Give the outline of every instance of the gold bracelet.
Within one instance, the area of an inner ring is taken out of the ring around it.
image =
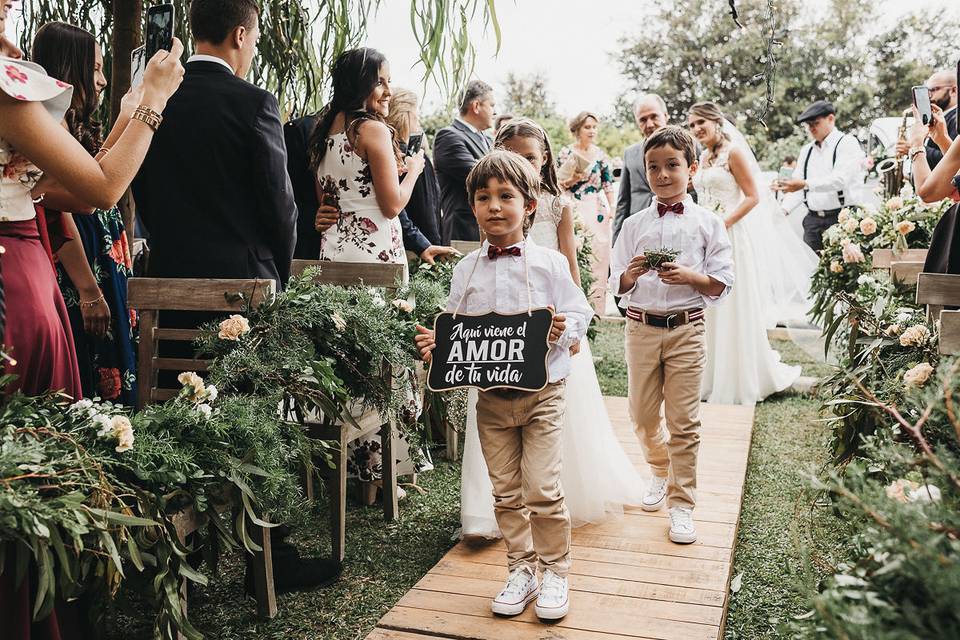
[[[162,116],[154,110],[144,105],[139,105],[131,117],[133,119],[138,120],[146,124],[155,132],[157,131],[163,120]]]
[[[910,154],[910,159],[911,163],[917,156],[921,154],[925,154],[925,149],[923,148],[913,150]]]
[[[105,303],[105,297],[102,293],[99,297],[93,300],[89,301],[79,301],[79,305],[81,308],[92,307],[96,305],[103,300]]]

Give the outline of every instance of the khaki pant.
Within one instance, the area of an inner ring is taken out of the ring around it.
[[[535,573],[538,565],[543,569],[550,569],[559,576],[567,576],[570,565],[571,524],[560,482],[563,414],[565,406],[564,381],[549,385],[539,392],[503,390],[478,393],[477,418],[480,443],[493,487],[495,516],[507,547],[508,564],[510,571],[525,566]]]
[[[695,500],[697,455],[700,441],[700,388],[705,362],[704,321],[700,320],[672,329],[658,328],[628,318],[625,331],[625,347],[628,372],[628,397],[630,418],[643,449],[647,461],[656,477],[668,477],[667,505],[694,508]],[[660,413],[661,402],[664,406],[667,430],[661,426]]]

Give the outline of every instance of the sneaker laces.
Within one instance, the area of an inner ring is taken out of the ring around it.
[[[512,596],[521,595],[526,592],[531,575],[527,569],[519,568],[510,573],[506,585],[501,593],[504,596]]]
[[[654,476],[648,489],[647,493],[650,495],[656,494],[662,491],[665,487],[667,483],[667,478],[665,477],[661,478],[661,477]]]
[[[563,592],[563,578],[549,570],[545,570],[543,577],[543,580],[541,586],[541,595],[546,598],[558,598],[562,596]]]
[[[689,508],[678,507],[670,510],[670,514],[671,528],[675,530],[680,530],[689,531],[693,529],[692,512]]]

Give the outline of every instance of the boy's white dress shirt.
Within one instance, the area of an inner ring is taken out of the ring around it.
[[[593,311],[582,291],[572,279],[566,258],[557,251],[539,246],[528,238],[515,246],[520,247],[521,256],[501,255],[493,259],[488,258],[489,241],[484,241],[480,248],[468,254],[455,266],[446,311],[455,312],[462,297],[466,295],[458,312],[475,316],[492,312],[514,314],[533,309],[553,306],[556,313],[566,315],[566,329],[555,344],[551,344],[547,359],[549,382],[553,383],[566,378],[570,371],[570,348],[585,336]],[[528,301],[527,272],[529,276],[530,303]]]
[[[654,314],[663,314],[716,304],[729,293],[734,282],[733,252],[723,220],[720,216],[694,203],[688,195],[683,202],[684,210],[681,215],[668,210],[663,216],[659,215],[656,200],[647,208],[629,217],[624,223],[611,256],[611,272],[609,286],[616,293],[620,288],[620,278],[627,268],[632,257],[662,248],[681,250],[676,262],[697,272],[705,274],[727,286],[718,297],[705,295],[688,285],[664,285],[656,271],[652,270],[639,277],[634,286],[621,294],[620,307],[635,307]]]

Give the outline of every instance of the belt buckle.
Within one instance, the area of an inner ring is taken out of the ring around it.
[[[676,325],[671,326],[673,320],[677,318],[680,314],[674,313],[666,316],[666,327],[668,330],[671,329],[676,328]]]

